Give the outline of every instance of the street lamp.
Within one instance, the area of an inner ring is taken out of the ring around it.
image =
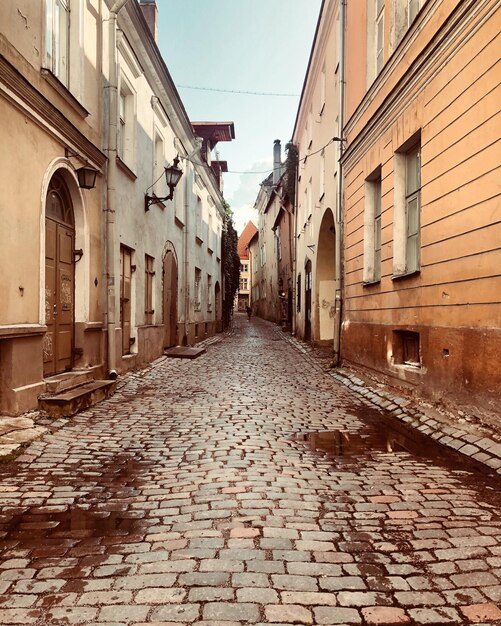
[[[86,166],[84,166],[76,170],[77,177],[80,188],[87,189],[93,189],[95,186],[97,171],[96,169]]]
[[[179,156],[176,156],[171,166],[165,168],[165,175],[166,183],[169,189],[169,194],[164,197],[151,196],[147,194],[145,196],[145,211],[148,211],[151,205],[169,200],[172,200],[175,187],[178,183],[183,173],[179,166]]]

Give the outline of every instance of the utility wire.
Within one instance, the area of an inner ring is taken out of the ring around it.
[[[305,157],[298,160],[298,163],[305,162],[309,157],[317,154],[323,151],[327,147],[331,144],[336,141],[344,141],[338,137],[333,137],[329,142],[319,149],[314,152],[312,152]],[[237,171],[229,170],[223,173],[254,175],[252,174],[269,174],[273,172],[275,168],[271,168],[264,171]],[[212,168],[205,163],[182,156],[179,158],[181,158],[192,163],[201,167],[204,167],[210,170]]]
[[[178,87],[186,89],[198,90],[215,92],[239,94],[261,96],[284,97],[299,97],[299,94],[283,93],[258,92],[252,91],[239,90],[221,89],[217,88],[203,87],[187,85],[178,85]]]

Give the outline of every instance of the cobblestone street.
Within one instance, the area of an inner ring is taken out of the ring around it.
[[[413,454],[394,444],[388,448],[386,430],[370,426],[383,416],[293,347],[275,326],[261,320],[237,317],[234,332],[208,346],[207,353],[195,360],[163,359],[144,371],[129,376],[112,398],[70,419],[40,422],[51,430],[15,460],[1,464],[1,519],[0,624],[170,625],[311,624],[501,624],[501,498],[495,483],[429,449],[430,456]],[[302,436],[321,430],[350,432],[333,434],[334,455],[315,450]]]

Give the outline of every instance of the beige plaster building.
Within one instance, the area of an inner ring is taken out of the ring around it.
[[[339,160],[341,152],[341,126],[340,109],[342,105],[340,90],[342,66],[340,40],[341,35],[340,22],[341,3],[337,0],[325,0],[322,4],[293,134],[293,141],[298,149],[298,180],[295,207],[295,238],[296,242],[295,273],[296,332],[300,337],[320,344],[333,345],[337,358],[339,347],[337,340],[339,336],[341,285],[341,241],[339,187]]]
[[[171,345],[194,342],[214,332],[221,313],[221,240],[224,208],[220,184],[221,164],[210,162],[211,131],[230,139],[235,136],[232,123],[191,125],[155,42],[156,3],[116,0],[21,0],[0,3],[0,105],[2,150],[0,154],[0,220],[2,224],[0,254],[0,411],[16,414],[36,406],[38,396],[46,390],[48,379],[63,372],[85,372],[96,379],[111,376],[150,361]],[[157,201],[168,194],[163,171],[179,155],[182,177],[171,200]],[[82,174],[98,174],[95,183],[86,183]],[[146,194],[153,198],[153,204],[144,203]]]
[[[430,397],[480,405],[499,411],[501,376],[498,357],[501,350],[501,280],[498,269],[501,257],[500,138],[499,2],[492,0],[463,1],[451,0],[374,0],[347,4],[346,39],[346,150],[343,156],[345,213],[344,266],[345,283],[342,358]]]

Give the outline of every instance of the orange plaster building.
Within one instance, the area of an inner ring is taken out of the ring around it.
[[[501,73],[499,61],[501,14],[497,0],[370,0],[346,3],[346,106],[344,130],[346,146],[342,160],[344,188],[344,310],[341,341],[342,358],[430,398],[498,410],[501,393],[501,167],[500,131]]]

